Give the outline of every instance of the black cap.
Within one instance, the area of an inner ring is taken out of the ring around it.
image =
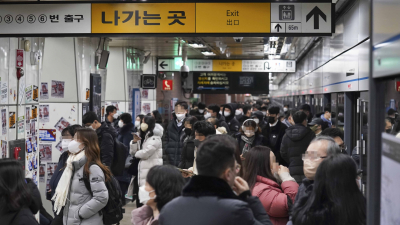
[[[308,124],[308,125],[313,126],[317,124],[323,126],[324,121],[320,118],[313,118],[311,122],[309,123]]]

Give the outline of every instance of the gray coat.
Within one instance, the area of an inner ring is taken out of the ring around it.
[[[83,174],[84,166],[88,159],[85,156],[78,161],[72,163],[74,172],[71,181],[71,185],[64,210],[63,225],[98,225],[103,224],[103,218],[98,212],[105,207],[108,201],[108,191],[105,184],[105,176],[99,165],[92,165],[89,169],[90,173],[89,177],[91,189],[93,193],[93,197],[86,187],[83,181]]]

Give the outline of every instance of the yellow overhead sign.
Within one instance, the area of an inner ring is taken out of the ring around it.
[[[115,3],[106,4],[102,3],[92,4],[92,33],[195,33],[195,19],[196,21],[195,3],[125,3],[121,4]]]
[[[213,71],[224,72],[242,72],[242,60],[213,60]]]
[[[270,33],[270,3],[196,3],[196,33]]]

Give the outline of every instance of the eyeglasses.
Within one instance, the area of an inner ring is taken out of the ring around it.
[[[307,151],[306,154],[302,154],[302,159],[303,161],[307,159],[308,160],[312,160],[316,161],[322,159],[327,158],[327,156],[319,156],[317,152],[315,151]]]

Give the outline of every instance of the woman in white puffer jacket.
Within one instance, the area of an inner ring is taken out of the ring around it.
[[[151,116],[145,116],[143,119],[139,129],[139,136],[135,135],[133,139],[130,144],[130,154],[141,160],[139,161],[138,168],[138,186],[140,187],[145,185],[147,173],[154,165],[163,165],[162,154],[162,139],[163,131],[156,127],[155,119]]]

